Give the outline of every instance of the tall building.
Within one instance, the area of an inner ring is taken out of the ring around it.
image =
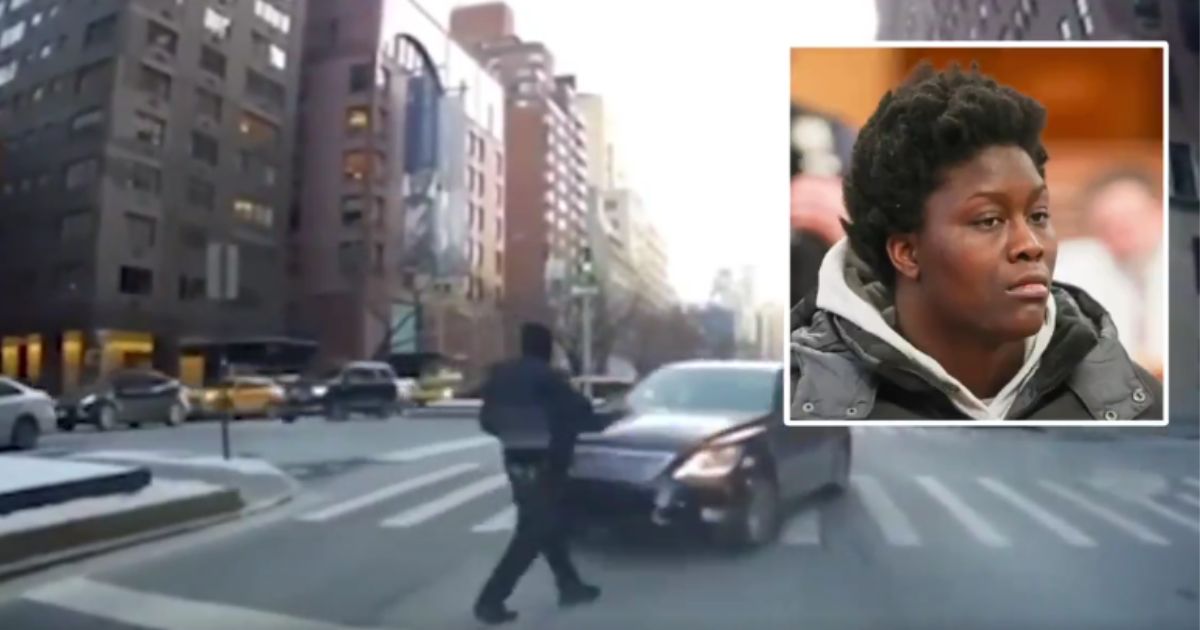
[[[755,330],[754,341],[755,357],[768,360],[783,360],[785,356],[784,343],[784,335],[786,315],[782,305],[767,303],[760,306],[755,313]]]
[[[292,140],[305,4],[297,0],[257,0],[235,3],[200,0],[97,0],[71,3],[36,0],[0,1],[0,135],[6,145],[5,178],[0,194],[0,329],[4,372],[59,391],[120,366],[151,365],[171,373],[212,370],[180,359],[196,341],[283,333],[284,261],[282,243],[290,197]],[[238,274],[221,273],[226,283],[237,282],[236,299],[218,303],[205,297],[210,245],[236,246]]]
[[[490,3],[456,8],[451,15],[451,34],[501,80],[506,92],[505,121],[507,230],[505,236],[505,312],[511,333],[517,321],[536,320],[560,327],[570,325],[574,303],[568,289],[573,275],[583,261],[588,242],[586,142],[584,124],[576,102],[575,77],[556,75],[552,52],[542,43],[523,41],[516,33],[513,13],[505,3]]]
[[[312,3],[306,38],[297,206],[293,211],[291,271],[293,329],[319,339],[323,357],[332,360],[415,352],[434,352],[458,361],[471,377],[503,351],[498,305],[505,296],[505,128],[503,88],[487,70],[450,37],[443,25],[410,0]]]

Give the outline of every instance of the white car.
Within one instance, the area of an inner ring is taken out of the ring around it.
[[[36,447],[40,435],[51,430],[56,422],[55,401],[43,391],[31,388],[11,379],[0,377],[0,447],[13,447],[19,450],[31,450]]]

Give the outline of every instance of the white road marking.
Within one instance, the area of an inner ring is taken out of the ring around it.
[[[1063,519],[1024,496],[1012,488],[995,479],[988,477],[982,477],[977,480],[982,486],[1027,514],[1035,520],[1052,531],[1069,544],[1081,547],[1093,547],[1097,544],[1092,538]]]
[[[1200,507],[1200,502],[1197,498],[1187,494],[1183,492],[1177,492],[1176,495],[1177,499],[1183,502],[1196,507]]]
[[[495,491],[506,485],[508,481],[507,476],[503,474],[496,474],[478,480],[448,493],[438,498],[398,514],[383,521],[380,526],[387,528],[411,527],[427,521],[479,497]]]
[[[1127,498],[1127,499],[1138,505],[1147,509],[1165,518],[1195,531],[1200,532],[1200,525],[1196,520],[1176,512],[1161,505],[1148,498]]]
[[[462,463],[415,477],[376,490],[367,494],[297,517],[297,520],[309,522],[321,522],[330,520],[377,503],[465,473],[478,468],[478,463]]]
[[[1039,484],[1048,491],[1105,520],[1145,543],[1164,546],[1169,545],[1169,541],[1148,527],[1108,508],[1094,502],[1080,494],[1054,482],[1040,480]]]
[[[489,436],[477,436],[468,438],[435,443],[381,454],[371,457],[372,461],[389,463],[404,462],[411,462],[459,451],[471,449],[489,445],[496,445],[497,441]]]
[[[939,502],[970,531],[972,535],[982,543],[991,547],[1006,547],[1010,545],[1009,541],[977,512],[971,508],[948,488],[932,477],[926,476],[919,476],[916,480],[933,498]]]
[[[510,505],[492,517],[474,526],[471,531],[478,533],[489,533],[503,531],[510,531],[515,527],[516,515],[516,507]]]
[[[786,545],[820,545],[819,510],[809,508],[795,515],[789,519],[781,535],[782,542]]]
[[[348,626],[299,618],[277,613],[224,604],[197,601],[149,592],[130,589],[83,578],[71,578],[25,593],[25,599],[124,624],[155,630],[211,630],[215,628],[235,628],[239,630],[355,630]]]
[[[858,495],[862,500],[868,512],[879,526],[888,542],[895,546],[921,546],[921,541],[910,521],[896,504],[888,495],[879,481],[869,476],[853,475],[851,481]]]

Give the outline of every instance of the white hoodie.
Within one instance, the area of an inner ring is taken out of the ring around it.
[[[994,398],[982,401],[946,371],[936,360],[915,347],[898,332],[888,324],[880,312],[864,298],[850,288],[845,279],[846,256],[849,249],[848,242],[844,237],[828,251],[819,270],[817,307],[842,317],[882,340],[924,368],[932,376],[942,382],[953,386],[953,394],[949,397],[956,407],[974,420],[997,420],[1004,419],[1024,383],[1035,371],[1054,331],[1056,316],[1056,307],[1054,298],[1047,299],[1046,321],[1036,335],[1025,340],[1025,360],[1022,367]]]

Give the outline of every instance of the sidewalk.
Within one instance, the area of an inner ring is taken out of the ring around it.
[[[137,466],[150,471],[152,482],[136,492],[78,499],[15,512],[0,518],[0,579],[190,531],[260,512],[290,500],[299,490],[298,483],[276,467],[259,460],[235,459],[226,462],[218,458],[178,453],[123,451],[103,451],[75,454],[65,458],[26,458],[43,463],[61,461]]]

